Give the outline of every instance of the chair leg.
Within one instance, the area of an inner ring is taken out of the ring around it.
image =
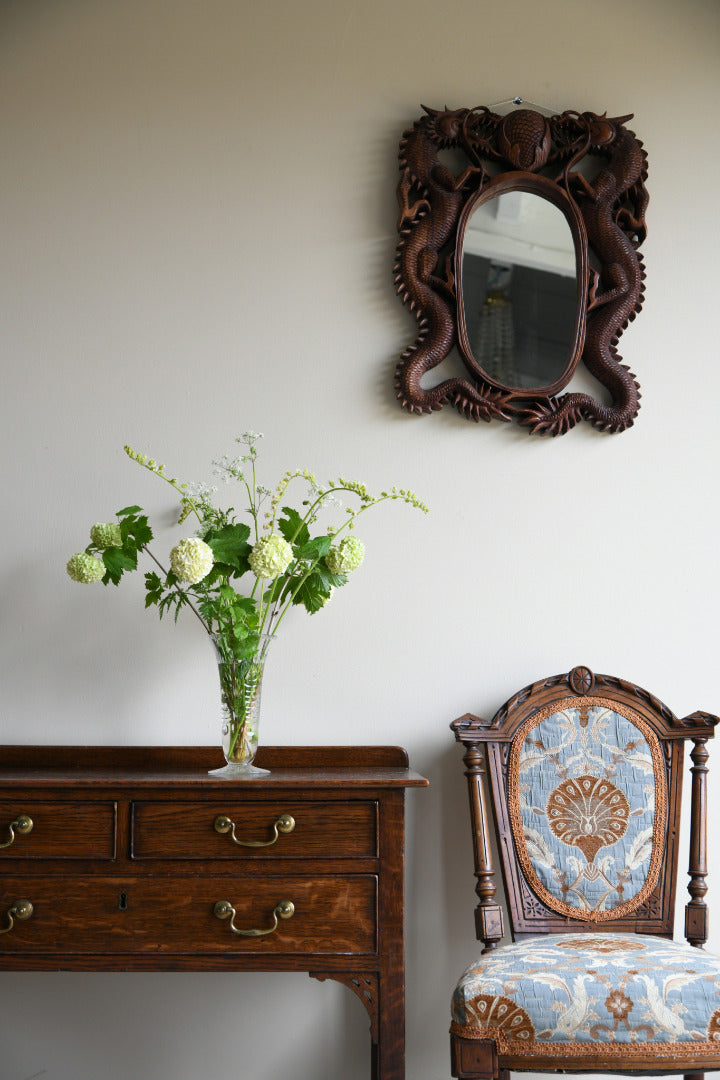
[[[509,1080],[509,1071],[497,1068],[497,1057],[495,1043],[491,1040],[484,1040],[464,1039],[451,1033],[451,1075],[456,1078],[471,1080],[502,1080]]]
[[[684,1074],[684,1080],[704,1080],[705,1074],[704,1072],[691,1072]]]

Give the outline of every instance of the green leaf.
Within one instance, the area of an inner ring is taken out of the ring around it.
[[[288,589],[292,584],[294,579],[291,574],[284,574],[274,579],[262,595],[263,602],[267,604],[271,604],[286,594]]]
[[[243,523],[229,524],[218,530],[208,533],[205,541],[212,549],[216,562],[224,564],[231,570],[247,569],[247,558],[251,550],[248,540],[250,533],[249,526]]]
[[[153,539],[153,534],[145,515],[136,518],[132,513],[120,519],[120,530],[123,543],[123,548],[127,551],[135,551],[147,544]]]
[[[322,536],[311,540],[295,550],[296,558],[310,561],[314,561],[323,557],[329,552],[332,542],[330,536]]]
[[[236,595],[236,599],[233,605],[233,609],[241,612],[246,615],[257,615],[255,602],[251,597],[238,596]]]
[[[130,571],[137,568],[137,557],[136,553],[128,552],[123,548],[111,547],[102,552],[102,560],[105,566],[107,579],[117,585],[121,578],[124,571]]]
[[[319,577],[329,594],[330,588],[339,588],[346,584],[348,579],[348,575],[344,573],[340,574],[335,574],[331,573],[324,563],[318,563],[313,572]]]
[[[282,507],[282,514],[286,516],[280,518],[278,522],[278,527],[285,540],[290,543],[302,546],[308,542],[310,538],[310,533],[301,516],[297,511],[290,507]]]
[[[137,543],[138,547],[142,547],[149,543],[153,538],[153,533],[151,528],[148,523],[147,517],[142,517],[138,518],[132,531],[134,537]]]
[[[145,607],[147,608],[153,604],[157,604],[161,601],[163,585],[159,576],[154,572],[149,572],[145,574],[145,584],[146,592]]]
[[[130,516],[143,513],[142,507],[134,505],[134,506],[127,507],[121,510],[117,511],[116,517],[123,517]]]
[[[298,590],[293,599],[293,604],[303,604],[308,612],[312,614],[321,609],[329,597],[330,589],[323,580],[321,575],[312,573],[306,579]]]

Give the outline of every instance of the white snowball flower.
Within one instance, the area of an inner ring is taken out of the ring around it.
[[[122,547],[122,539],[120,527],[119,523],[95,523],[90,530],[90,536],[91,540],[99,550],[104,550],[111,547]]]
[[[206,577],[212,568],[214,561],[213,552],[209,545],[199,538],[193,537],[181,540],[170,552],[170,560],[172,571],[180,581],[196,584]]]
[[[343,574],[358,569],[364,559],[365,549],[364,543],[354,536],[348,536],[337,545],[331,549],[325,557],[326,567],[334,574]]]
[[[281,536],[277,534],[271,534],[260,538],[253,548],[248,559],[251,570],[259,578],[268,578],[273,579],[283,574],[293,560],[293,553],[291,545]]]
[[[92,583],[102,579],[105,573],[105,567],[102,561],[90,554],[83,552],[72,556],[68,562],[66,568],[68,574],[72,580],[81,583]]]

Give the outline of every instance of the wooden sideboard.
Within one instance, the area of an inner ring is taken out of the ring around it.
[[[370,1017],[372,1080],[404,1080],[404,789],[428,783],[408,768],[406,751],[395,747],[267,747],[258,752],[257,763],[271,771],[266,778],[242,781],[209,777],[208,770],[223,764],[216,747],[42,747],[0,746],[0,970],[154,971],[159,970],[307,971],[313,978],[339,980],[360,998]]]

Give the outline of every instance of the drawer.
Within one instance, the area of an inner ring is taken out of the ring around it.
[[[256,857],[289,858],[378,857],[377,804],[373,801],[319,802],[305,801],[290,797],[283,800],[258,802],[229,797],[217,802],[173,802],[139,801],[133,803],[131,851],[133,859],[242,859]],[[294,823],[289,831],[283,831],[287,815]]]
[[[376,952],[377,880],[373,875],[351,875],[310,880],[301,876],[266,877],[252,883],[227,877],[173,877],[161,879],[93,878],[72,877],[52,880],[17,875],[0,878],[0,931],[12,927],[0,936],[0,970],[4,955],[152,954],[162,967],[161,956],[271,954],[372,954]],[[12,908],[20,901],[29,901],[33,908],[29,918],[13,917]],[[295,909],[287,919],[273,914],[282,901],[290,901]],[[232,929],[270,931],[260,936],[241,936]],[[217,904],[226,903],[223,919],[215,914]]]
[[[0,862],[30,859],[88,859],[111,860],[115,858],[117,804],[112,802],[9,800],[0,800],[0,845]],[[27,823],[29,818],[33,826],[27,832]]]

